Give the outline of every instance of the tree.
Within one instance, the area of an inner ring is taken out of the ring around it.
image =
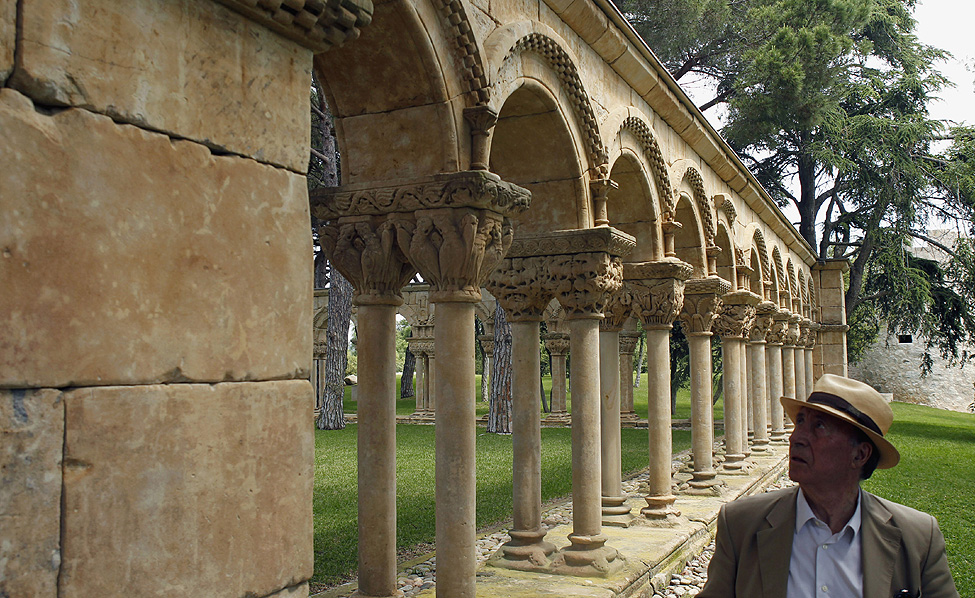
[[[335,268],[329,268],[319,246],[315,259],[316,285],[329,288],[328,318],[326,332],[326,350],[322,374],[323,384],[322,403],[316,425],[319,429],[332,430],[344,428],[344,381],[348,365],[349,331],[353,293],[353,287]],[[313,75],[311,91],[312,143],[310,153],[308,182],[309,192],[322,186],[335,186],[339,184],[339,161],[332,116],[317,78]],[[313,239],[317,244],[317,228],[319,223],[312,221]]]
[[[494,353],[487,429],[488,433],[511,434],[511,429],[512,392],[511,387],[511,347],[512,339],[511,328],[499,301],[496,305],[494,331]]]
[[[793,205],[799,213],[799,234],[823,257],[845,257],[852,261],[846,300],[851,349],[867,345],[879,319],[894,325],[887,329],[929,333],[934,347],[949,350],[959,342],[955,331],[971,329],[951,318],[967,317],[964,312],[936,309],[938,297],[916,291],[892,302],[881,299],[919,276],[933,275],[926,285],[913,284],[914,291],[946,288],[936,281],[945,269],[913,268],[909,260],[886,259],[885,250],[903,251],[915,239],[926,240],[927,223],[938,219],[970,230],[973,200],[971,127],[949,127],[928,117],[927,102],[948,83],[933,66],[947,54],[916,40],[911,0],[745,0],[739,1],[668,0],[663,4],[693,20],[681,37],[661,33],[673,15],[642,5],[643,0],[621,0],[622,6],[654,48],[661,47],[665,63],[679,77],[692,73],[708,78],[716,92],[701,110],[723,103],[728,117],[722,132],[780,206]],[[902,315],[923,312],[931,318],[913,320]],[[949,249],[953,262],[965,258]],[[706,27],[709,16],[717,15],[715,25]],[[885,280],[870,279],[882,271]]]
[[[409,398],[415,396],[414,383],[415,364],[416,362],[415,356],[407,345],[404,356],[404,364],[402,369],[400,398]],[[407,337],[412,336],[412,332],[407,330]]]

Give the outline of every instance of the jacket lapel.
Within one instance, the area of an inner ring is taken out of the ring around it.
[[[872,495],[862,491],[863,500],[862,505],[864,516],[861,523],[862,530],[861,549],[864,576],[863,583],[864,596],[885,596],[890,592],[896,555],[901,541],[902,533],[900,529],[890,523],[891,513]]]
[[[788,575],[794,531],[796,510],[796,496],[799,491],[797,487],[793,492],[784,493],[781,499],[776,502],[765,518],[770,527],[760,531],[756,535],[764,598],[780,598],[786,595],[788,582]]]

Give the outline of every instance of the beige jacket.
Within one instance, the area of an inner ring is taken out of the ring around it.
[[[708,568],[708,580],[698,598],[785,598],[795,524],[798,486],[733,501],[723,506],[718,515],[715,553]],[[927,514],[862,492],[862,553],[864,598],[890,598],[906,588],[912,598],[959,598],[948,567],[944,539],[935,519]]]

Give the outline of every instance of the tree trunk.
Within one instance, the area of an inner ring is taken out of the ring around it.
[[[345,428],[343,401],[345,385],[344,381],[348,358],[349,336],[353,290],[352,285],[333,267],[330,279],[328,311],[328,320],[326,332],[326,352],[323,368],[323,405],[316,427],[325,430],[336,430]]]
[[[415,393],[413,380],[414,376],[416,359],[414,354],[410,350],[408,346],[405,353],[404,365],[401,380],[401,385],[400,398],[407,398],[414,397]]]
[[[491,386],[487,429],[488,433],[511,434],[511,417],[512,403],[511,380],[511,349],[512,339],[511,328],[499,302],[496,307],[495,315],[493,372],[491,378]]]
[[[639,341],[638,357],[635,369],[636,371],[636,378],[633,384],[633,388],[639,388],[643,366],[645,344],[645,335],[641,335]]]

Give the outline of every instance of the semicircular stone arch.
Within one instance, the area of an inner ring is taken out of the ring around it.
[[[768,289],[772,282],[772,277],[770,267],[769,255],[764,236],[761,230],[755,227],[752,234],[752,245],[758,258],[760,269],[757,273],[761,282],[761,287],[760,291],[755,291],[765,300],[770,300]]]
[[[674,237],[675,252],[679,259],[693,266],[692,278],[704,278],[708,276],[708,268],[705,250],[708,244],[705,243],[705,235],[699,213],[699,209],[691,195],[685,192],[678,192],[675,214],[675,221],[681,225],[675,230]]]
[[[621,147],[619,156],[613,161],[609,176],[615,184],[607,193],[609,221],[612,226],[633,236],[636,240],[636,246],[624,261],[633,262],[642,262],[660,260],[663,256],[663,245],[659,224],[657,198],[644,162],[638,154],[640,148],[630,139]]]
[[[731,239],[730,233],[724,222],[719,221],[717,227],[717,232],[715,238],[715,244],[720,250],[716,257],[717,275],[723,279],[729,281],[732,285],[732,289],[737,289],[736,274],[737,259],[735,253],[737,249]]]
[[[715,217],[711,207],[711,204],[705,191],[703,179],[697,168],[690,166],[685,170],[682,180],[687,182],[692,190],[701,220],[706,247],[713,246],[716,232],[715,223]]]
[[[780,308],[787,307],[784,303],[782,296],[783,292],[788,293],[787,281],[781,256],[778,246],[773,246],[772,253],[772,260],[773,274],[772,279],[776,293],[773,300]]]
[[[523,52],[531,52],[542,58],[557,76],[562,87],[569,99],[583,136],[583,142],[593,179],[606,179],[609,173],[608,154],[600,133],[589,97],[574,61],[567,51],[555,40],[548,36],[537,32],[532,32],[516,41],[503,60],[502,65]]]
[[[640,142],[644,157],[659,191],[660,197],[664,203],[663,210],[673,217],[675,209],[674,196],[668,170],[659,145],[649,126],[639,117],[629,116],[623,122],[620,128],[620,132],[625,130],[631,132]]]
[[[470,98],[468,105],[486,105],[490,100],[491,90],[480,44],[468,18],[463,0],[430,0],[439,12],[453,51],[457,57],[457,64],[461,66],[461,77],[465,86],[465,92]]]

